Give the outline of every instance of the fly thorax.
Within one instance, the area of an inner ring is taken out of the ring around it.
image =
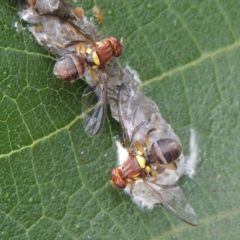
[[[140,155],[137,155],[136,158],[139,165],[142,169],[145,169],[146,167],[146,163],[145,158]]]

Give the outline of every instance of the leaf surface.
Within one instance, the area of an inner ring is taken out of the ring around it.
[[[0,239],[194,239],[238,239],[240,234],[239,223],[240,218],[239,169],[240,163],[238,159],[239,142],[240,60],[240,28],[239,1],[178,1],[174,0],[156,1],[79,1],[73,4],[83,6],[88,17],[92,16],[91,8],[95,5],[101,7],[105,15],[104,25],[96,24],[106,37],[111,35],[124,38],[124,52],[119,61],[124,67],[127,63],[138,72],[142,81],[142,90],[157,103],[165,119],[170,123],[181,139],[185,155],[189,155],[189,140],[191,127],[196,130],[200,161],[193,179],[184,176],[180,182],[180,186],[199,217],[200,223],[198,227],[190,227],[168,212],[162,207],[157,207],[152,211],[138,209],[121,190],[113,189],[109,183],[111,170],[116,164],[116,148],[112,138],[120,134],[120,126],[109,114],[104,129],[97,138],[88,138],[84,132],[80,117],[81,95],[86,87],[85,82],[79,81],[73,85],[60,82],[54,77],[52,71],[56,59],[47,53],[26,30],[18,32],[15,25],[26,26],[17,16],[19,2],[11,0],[6,1],[0,0],[1,25],[0,38],[0,65],[1,71],[0,90]]]

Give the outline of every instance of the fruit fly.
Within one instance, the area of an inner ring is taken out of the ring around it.
[[[88,87],[84,92],[82,96],[82,114],[83,122],[86,134],[91,137],[96,136],[102,128],[106,117],[107,99],[107,83],[106,74],[104,68],[112,59],[121,55],[122,51],[122,43],[116,38],[112,36],[95,42],[92,37],[79,27],[72,22],[68,20],[63,19],[69,26],[75,36],[75,39],[64,44],[59,43],[52,41],[53,43],[62,48],[69,48],[73,46],[75,47],[75,52],[70,51],[68,54],[60,58],[56,63],[53,71],[55,76],[67,82],[73,82],[78,79],[84,77],[87,67],[95,82],[94,87]],[[95,69],[101,70],[101,75],[100,77],[96,74]]]
[[[67,20],[66,20],[70,27],[76,35],[77,39],[64,44],[59,44],[60,47],[66,48],[75,45],[76,47],[76,53],[72,53],[72,52],[67,55],[60,58],[56,63],[54,67],[54,75],[63,80],[67,81],[72,82],[82,77],[85,73],[86,67],[89,67],[92,75],[95,80],[98,80],[98,78],[92,69],[103,69],[105,65],[109,63],[114,57],[119,57],[122,52],[122,44],[119,40],[112,36],[98,41],[94,41],[91,36],[72,22]]]
[[[132,136],[129,135],[127,130],[128,126],[125,126],[124,117],[125,117],[124,112],[129,112],[122,109],[122,103],[127,99],[124,99],[124,85],[122,85],[119,90],[118,95],[118,107],[119,121],[123,129],[124,141],[128,156],[119,167],[113,168],[111,175],[111,182],[114,187],[123,188],[130,188],[129,193],[136,202],[142,203],[145,201],[152,201],[149,205],[157,203],[161,203],[170,211],[182,220],[187,223],[194,226],[198,225],[198,219],[193,209],[189,204],[182,192],[181,188],[177,185],[175,180],[170,184],[166,181],[167,175],[173,173],[177,168],[177,162],[182,152],[181,144],[176,140],[166,137],[159,139],[151,144],[149,137],[155,129],[153,128],[145,134],[145,147],[138,141],[135,142],[135,146],[133,148],[133,135],[135,134],[143,127],[144,121],[141,121],[132,131]],[[148,202],[141,205],[147,206]],[[129,123],[131,118],[128,114]],[[132,118],[138,117],[133,115],[132,114]],[[131,97],[127,100],[131,102]]]

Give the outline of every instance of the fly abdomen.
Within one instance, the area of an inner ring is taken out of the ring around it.
[[[178,159],[181,154],[182,150],[182,148],[181,144],[177,141],[173,139],[169,138],[163,138],[153,143],[150,150],[150,162],[153,163],[168,164],[173,162]]]

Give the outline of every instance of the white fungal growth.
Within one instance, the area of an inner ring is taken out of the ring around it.
[[[115,142],[117,149],[118,158],[117,163],[118,166],[123,164],[124,160],[125,162],[128,157],[128,152],[126,148],[124,148],[120,141],[116,140]]]
[[[25,28],[18,22],[14,22],[14,27],[17,33],[19,33],[25,30]]]
[[[47,44],[49,42],[50,46],[51,45],[53,44],[49,41],[48,41],[47,40],[47,36],[46,33],[42,32],[38,32],[35,30],[35,26],[29,26],[28,28],[29,30],[35,38],[39,44],[40,45],[44,46],[43,40],[45,40],[46,42],[46,46]]]
[[[198,155],[198,147],[196,139],[196,133],[195,129],[191,128],[190,131],[190,152],[188,157],[187,158],[185,165],[185,174],[189,176],[187,177],[193,178],[193,177],[195,173],[196,167],[199,160]]]
[[[133,80],[140,84],[142,83],[142,82],[139,76],[138,72],[133,69],[128,65],[126,65],[125,69],[129,71],[129,73],[130,71],[132,75],[133,73]]]

